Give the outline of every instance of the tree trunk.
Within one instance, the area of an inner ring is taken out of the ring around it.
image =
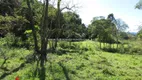
[[[27,5],[29,9],[29,13],[30,17],[29,20],[30,18],[30,24],[32,28],[32,32],[34,40],[34,44],[35,48],[34,49],[36,52],[37,54],[39,50],[38,49],[38,43],[35,29],[34,24],[33,14],[31,13],[33,13],[32,10],[29,0],[27,0]]]
[[[46,59],[46,54],[47,56],[46,52],[48,40],[47,36],[48,34],[47,35],[48,23],[48,0],[46,0],[45,4],[44,2],[45,6],[45,11],[43,19],[44,17],[43,22],[43,23],[41,27],[41,52],[40,50],[41,55],[41,59],[40,66],[43,67]]]
[[[41,58],[40,56],[41,60],[41,61],[40,65],[43,66],[44,66],[44,65],[46,58],[47,52],[46,54],[47,46],[47,42],[49,41],[43,40],[41,46],[41,52],[40,50],[41,54]]]
[[[56,29],[61,29],[61,25],[60,18],[61,13],[60,6],[61,0],[58,0],[57,7],[57,19],[56,24],[58,28]],[[54,50],[56,50],[57,45],[58,41],[58,36],[59,38],[58,34],[60,34],[59,32],[56,37],[55,40]]]
[[[40,58],[40,65],[41,69],[40,76],[40,80],[45,80],[45,67],[44,66],[47,54],[46,53],[47,46],[48,40],[48,35],[47,37],[48,33],[47,35],[48,25],[48,2],[50,1],[46,0],[45,0],[44,5],[45,9],[44,7],[43,18],[42,24],[40,30],[41,28],[41,36],[40,34],[41,38],[41,43]],[[27,3],[29,10],[30,15],[29,13],[30,17],[30,22],[32,29],[34,40],[35,47],[35,51],[38,51],[38,44],[35,30],[34,25],[34,23],[32,11],[31,7],[30,2],[31,1],[27,0]]]

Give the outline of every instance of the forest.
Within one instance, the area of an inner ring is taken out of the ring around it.
[[[129,26],[126,22],[119,18],[116,18],[114,13],[107,14],[107,17],[101,16],[103,15],[93,17],[89,25],[86,25],[82,20],[79,14],[75,11],[80,9],[77,4],[64,3],[64,0],[0,0],[0,80],[142,80],[142,25],[138,25],[138,32],[134,33],[128,32]],[[135,9],[142,10],[142,0],[138,0],[140,1],[132,7]]]

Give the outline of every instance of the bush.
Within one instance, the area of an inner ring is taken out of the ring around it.
[[[124,45],[125,44],[121,44],[119,48],[119,52],[121,53],[134,54],[141,54],[142,52],[142,48],[140,47],[141,45],[141,41],[132,41],[127,43]]]
[[[4,39],[5,39],[7,47],[8,46],[12,46],[10,45],[14,44],[15,39],[16,40],[14,35],[10,33],[8,33]]]
[[[73,42],[72,43],[70,42],[63,41],[59,42],[59,47],[60,47],[64,49],[78,49],[79,45]]]

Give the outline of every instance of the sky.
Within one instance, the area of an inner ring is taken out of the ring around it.
[[[82,17],[82,22],[86,24],[86,25],[90,24],[90,23],[93,18],[94,17],[99,16],[103,16],[107,17],[107,15],[111,14],[109,13],[113,13],[115,18],[117,19],[120,18],[127,23],[129,27],[128,31],[133,32],[137,32],[138,30],[138,25],[142,24],[142,10],[135,9],[135,7],[136,3],[140,0],[74,0],[74,1],[72,0],[73,3],[79,5],[79,9],[78,7],[77,12],[80,16],[81,19]]]

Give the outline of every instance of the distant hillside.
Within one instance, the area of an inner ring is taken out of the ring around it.
[[[137,35],[137,32],[127,32],[130,34],[135,35],[133,36]]]

